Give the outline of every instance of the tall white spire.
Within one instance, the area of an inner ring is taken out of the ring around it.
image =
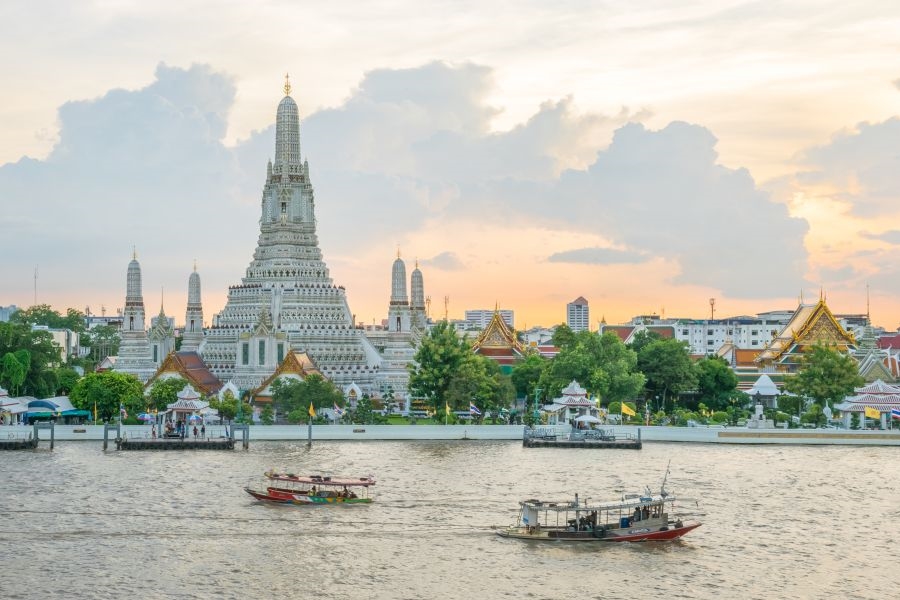
[[[190,274],[188,284],[188,299],[185,316],[185,326],[182,341],[181,350],[186,351],[198,351],[203,341],[203,312],[201,300],[201,286],[200,277],[197,271],[195,262],[193,272]]]

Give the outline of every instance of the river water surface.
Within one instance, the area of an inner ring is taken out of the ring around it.
[[[640,450],[525,449],[517,442],[321,442],[308,449],[301,442],[254,443],[247,452],[103,452],[98,442],[60,442],[54,450],[0,453],[0,598],[270,598],[483,599],[500,598],[892,598],[900,596],[900,501],[897,494],[898,458],[897,448],[752,446],[652,443]],[[650,486],[657,489],[670,459],[669,490],[679,498],[675,512],[704,524],[675,543],[570,545],[502,539],[490,527],[513,523],[521,498],[609,500]],[[242,491],[243,485],[269,468],[349,476],[374,475],[377,480],[374,504],[342,507],[302,507],[261,504]]]

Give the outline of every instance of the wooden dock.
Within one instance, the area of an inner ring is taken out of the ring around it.
[[[10,439],[0,440],[0,450],[19,450],[34,449],[38,447],[38,438],[32,438],[30,439]]]
[[[144,438],[134,439],[116,439],[116,449],[121,450],[148,451],[187,450],[233,450],[235,446],[235,440],[231,438],[200,439],[199,438],[164,438],[148,439]]]

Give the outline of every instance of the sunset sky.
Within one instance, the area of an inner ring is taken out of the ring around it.
[[[37,302],[111,314],[124,305],[126,268],[136,247],[148,314],[164,309],[183,323],[189,274],[196,260],[207,321],[225,304],[228,285],[239,283],[255,248],[266,162],[274,153],[274,120],[286,71],[301,112],[301,145],[315,189],[320,247],[336,284],[345,286],[356,320],[371,323],[387,316],[391,266],[399,248],[409,273],[418,259],[433,317],[462,317],[466,308],[513,308],[518,328],[564,322],[566,304],[581,295],[589,301],[592,321],[620,322],[642,313],[706,319],[715,297],[717,318],[789,308],[824,293],[835,313],[865,313],[868,285],[873,323],[896,331],[900,319],[900,2],[793,1],[503,2],[480,1],[252,2],[101,0],[87,2],[11,0],[0,4],[0,173],[0,305],[28,306]]]

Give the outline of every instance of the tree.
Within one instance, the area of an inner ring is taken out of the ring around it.
[[[543,372],[540,380],[541,388],[553,397],[559,394],[564,387],[574,380],[606,401],[619,401],[636,396],[644,388],[644,375],[636,371],[637,355],[629,348],[612,331],[601,335],[588,331],[582,331],[575,334],[574,338],[549,364]]]
[[[168,405],[174,403],[178,400],[177,395],[188,383],[186,380],[180,377],[172,377],[174,378],[157,379],[151,387],[148,394],[151,406],[158,411],[163,411],[167,410]]]
[[[738,378],[725,359],[718,357],[706,357],[699,360],[696,365],[698,380],[697,385],[699,400],[710,408],[717,411],[726,409],[737,390]]]
[[[374,410],[373,403],[368,394],[364,394],[357,402],[356,409],[349,414],[351,422],[355,424],[376,424],[384,421],[384,418]]]
[[[784,389],[789,392],[811,398],[823,408],[833,404],[852,394],[855,388],[864,384],[864,378],[858,373],[858,364],[852,357],[839,351],[833,346],[817,343],[801,356],[798,374],[785,378]]]
[[[534,389],[541,376],[548,365],[548,361],[536,353],[528,353],[525,357],[514,365],[511,375],[511,382],[515,389],[516,394],[520,396],[526,396],[530,391]]]
[[[6,352],[0,362],[0,381],[8,390],[11,395],[18,396],[20,392],[21,387],[25,380],[28,369],[27,363],[23,365],[19,358],[13,352]]]
[[[501,408],[509,409],[514,394],[514,390],[508,376],[503,375],[498,364],[493,360],[479,355],[471,354],[465,358],[457,370],[452,376],[445,398],[446,404],[456,410],[468,410],[470,401],[474,403],[483,414],[488,411],[496,415]]]
[[[272,386],[274,408],[279,414],[286,415],[291,422],[307,422],[310,403],[318,411],[323,408],[331,408],[335,405],[341,406],[343,402],[343,394],[332,382],[317,374],[312,374],[301,380],[281,378],[275,381]]]
[[[246,414],[252,414],[252,409],[248,403],[240,401],[234,395],[231,391],[226,389],[222,396],[221,400],[215,397],[210,400],[210,408],[218,411],[220,419],[224,422],[229,422],[234,420],[237,414],[239,405],[240,404],[242,412],[242,418]]]
[[[42,398],[55,395],[58,383],[54,370],[61,365],[60,354],[62,349],[54,343],[50,333],[42,330],[32,331],[29,324],[14,322],[0,324],[0,358],[10,352],[18,357],[21,364],[26,365],[27,370],[24,381],[17,393]]]
[[[56,376],[58,387],[56,391],[58,395],[62,395],[67,396],[81,377],[78,372],[71,368],[63,367],[56,370]]]
[[[449,388],[452,378],[466,358],[474,354],[465,337],[459,338],[455,326],[445,321],[441,321],[436,324],[423,339],[414,358],[414,363],[408,366],[410,373],[409,388],[413,397],[422,398],[431,406],[435,413],[443,409],[443,401]]]
[[[120,406],[124,406],[129,414],[135,414],[146,410],[146,401],[143,395],[143,386],[136,376],[112,371],[97,373],[90,373],[79,380],[73,388],[69,396],[71,402],[75,408],[93,412],[96,405],[98,418],[102,420],[110,420],[118,417]]]
[[[85,314],[75,309],[68,308],[65,317],[45,303],[24,309],[17,310],[10,318],[10,322],[32,325],[41,325],[56,329],[68,329],[79,334],[85,330]]]
[[[642,329],[634,334],[631,339],[629,346],[634,351],[639,354],[643,348],[653,342],[663,339],[661,335],[658,332],[646,329]]]
[[[552,345],[562,350],[567,348],[575,344],[577,339],[577,334],[565,323],[559,325],[555,328],[551,337],[551,341]]]
[[[676,397],[679,393],[695,388],[697,384],[697,374],[688,352],[687,344],[672,338],[654,340],[643,347],[638,354],[637,368],[647,377],[646,388],[649,396],[660,396],[664,406],[669,395]]]

